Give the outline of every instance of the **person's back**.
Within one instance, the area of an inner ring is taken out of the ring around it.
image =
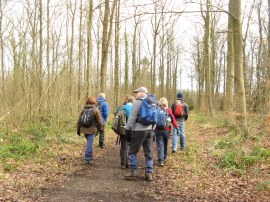
[[[180,91],[177,95],[177,97],[176,102],[172,105],[171,109],[175,117],[179,127],[179,133],[178,135],[177,130],[174,130],[173,140],[172,141],[172,151],[174,154],[177,150],[178,142],[178,136],[180,136],[180,144],[181,150],[185,150],[186,148],[185,126],[185,122],[188,118],[188,105],[184,102],[183,95]],[[180,113],[178,112],[182,110],[182,112]]]
[[[105,128],[105,127],[109,113],[109,108],[108,104],[105,99],[105,95],[104,93],[100,93],[100,94],[97,100],[97,107],[99,108],[102,118],[102,122],[105,130]],[[99,133],[99,146],[100,148],[104,148],[105,146],[105,131],[104,129],[103,131]]]
[[[128,143],[126,135],[120,135],[120,154],[121,168],[124,169],[128,168],[129,166],[129,160],[128,155],[129,143]],[[118,108],[118,112],[122,112],[120,111],[125,110],[126,117],[127,123],[133,106],[134,98],[133,96],[127,96],[123,105],[122,105]]]
[[[126,128],[126,134],[127,138],[130,143],[129,155],[131,171],[129,174],[125,175],[126,179],[132,179],[138,176],[137,170],[138,168],[138,164],[137,153],[142,145],[145,155],[145,161],[146,165],[145,174],[145,178],[148,182],[153,180],[152,176],[153,170],[153,140],[152,127],[154,126],[138,122],[138,118],[140,115],[143,101],[146,97],[148,91],[145,87],[141,87],[134,91],[136,99],[129,117],[128,122]]]

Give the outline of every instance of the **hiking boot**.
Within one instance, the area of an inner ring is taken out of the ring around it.
[[[127,178],[134,178],[138,177],[138,173],[137,170],[133,170],[129,173],[124,175],[126,179]]]
[[[162,161],[160,161],[158,165],[159,166],[164,167],[164,162]]]
[[[89,165],[91,164],[90,160],[85,160],[84,164],[88,166]]]
[[[145,180],[148,181],[153,181],[153,178],[152,173],[150,173],[146,172],[145,175]]]
[[[176,150],[174,150],[173,149],[172,154],[176,154]]]

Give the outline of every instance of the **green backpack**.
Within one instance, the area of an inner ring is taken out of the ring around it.
[[[125,126],[126,128],[126,123],[127,119],[126,118],[126,109],[125,111],[124,106],[122,106],[122,110],[117,113],[114,118],[112,124],[112,129],[116,134],[121,135],[125,135],[126,130]]]

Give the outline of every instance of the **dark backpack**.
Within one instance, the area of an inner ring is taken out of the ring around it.
[[[160,109],[160,107],[157,111],[156,116],[156,127],[159,128],[164,128],[170,125],[170,119],[169,114],[166,109]]]
[[[126,109],[125,111],[124,106],[122,106],[122,110],[118,112],[117,113],[114,118],[112,124],[112,129],[116,134],[121,135],[125,135],[126,130],[125,128],[127,120],[126,117]]]
[[[146,98],[143,101],[141,109],[138,116],[137,121],[138,123],[142,123],[146,125],[155,124],[156,122],[156,116],[157,104],[158,102],[156,96],[152,94],[148,94]]]
[[[80,119],[80,122],[81,126],[88,128],[89,127],[93,125],[94,125],[94,121],[95,119],[92,112],[93,110],[93,108],[87,108],[85,109],[84,110],[84,111]]]
[[[184,104],[181,102],[176,102],[174,106],[174,110],[173,113],[175,117],[182,117],[184,114]]]

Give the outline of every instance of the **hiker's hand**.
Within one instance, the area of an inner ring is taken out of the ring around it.
[[[132,134],[131,130],[126,130],[126,133],[125,134],[128,142],[132,141],[131,140],[131,134]]]
[[[177,134],[179,137],[180,133],[180,128],[178,126],[177,130]]]
[[[153,142],[157,141],[156,140],[156,136],[154,134],[153,136]]]
[[[77,130],[77,135],[80,136],[81,135],[79,130],[78,132]]]

